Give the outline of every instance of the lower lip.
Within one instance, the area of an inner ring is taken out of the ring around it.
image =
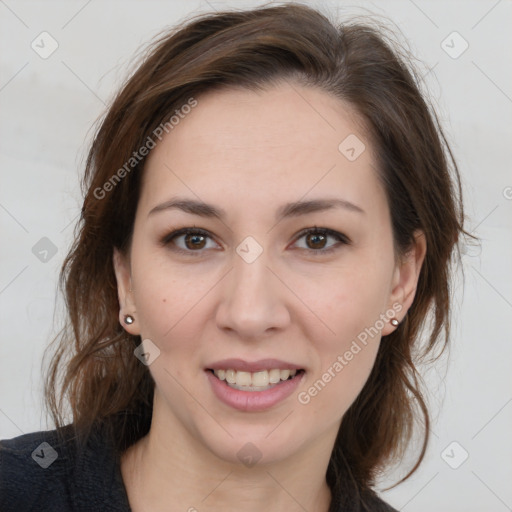
[[[304,372],[301,372],[291,379],[283,381],[272,388],[262,391],[244,391],[231,388],[226,382],[219,379],[210,370],[206,370],[207,375],[213,391],[217,398],[227,405],[235,409],[246,412],[257,411],[262,411],[268,409],[289,397],[298,387],[304,376]]]

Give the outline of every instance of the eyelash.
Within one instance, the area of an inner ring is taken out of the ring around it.
[[[317,234],[325,236],[330,236],[337,239],[342,245],[350,245],[351,241],[347,236],[342,233],[326,228],[320,228],[316,227],[308,228],[301,231],[297,236],[296,241],[310,234]],[[162,238],[160,242],[162,246],[166,246],[179,236],[188,235],[198,235],[210,238],[212,238],[208,232],[202,229],[186,227],[173,231]],[[302,249],[307,251],[316,255],[324,255],[329,254],[339,249],[339,245],[337,244],[327,249]],[[195,251],[191,250],[186,250],[176,247],[172,250],[187,255],[200,256],[205,250],[199,250]]]

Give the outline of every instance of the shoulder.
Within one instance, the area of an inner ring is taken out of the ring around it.
[[[360,489],[352,488],[346,488],[343,492],[334,494],[330,510],[329,512],[398,512],[395,508],[383,501],[373,489],[369,488]]]
[[[121,476],[118,455],[103,438],[100,432],[95,431],[88,439],[84,447],[79,447],[72,427],[68,425],[59,431],[53,430],[35,432],[0,441],[0,508],[1,512],[40,511],[60,511],[99,510],[125,512],[130,510]]]
[[[372,512],[398,512],[397,510],[382,500],[378,495],[373,492],[371,492],[363,498],[363,502],[367,509]]]
[[[0,440],[0,510],[37,510],[41,506],[57,498],[60,503],[54,504],[63,506],[70,505],[66,501],[66,481],[69,467],[73,467],[72,452],[59,441],[56,430],[29,433],[7,440]]]
[[[361,500],[360,510],[366,512],[399,512],[394,508],[388,504],[380,498],[374,490],[370,489],[367,489],[362,492],[360,496]]]

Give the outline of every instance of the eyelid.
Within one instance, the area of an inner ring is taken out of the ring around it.
[[[191,234],[195,234],[203,236],[208,238],[214,240],[213,236],[207,231],[201,228],[193,226],[194,227],[185,227],[173,230],[160,239],[160,244],[165,247],[172,242],[172,240],[181,236]],[[178,247],[173,250],[187,254],[200,253],[205,251],[186,251]]]
[[[330,236],[337,239],[346,245],[352,244],[351,239],[345,234],[335,230],[328,228],[326,228],[315,226],[309,228],[305,228],[296,235],[295,240],[296,241],[306,235],[313,233],[323,234],[327,236]],[[323,252],[319,250],[313,252]]]
[[[319,234],[332,237],[338,240],[339,243],[326,249],[319,249],[297,248],[302,250],[318,255],[327,254],[339,249],[340,244],[349,246],[352,242],[349,237],[342,233],[332,229],[313,226],[314,227],[305,228],[295,235],[293,244],[303,237],[311,233],[315,234]],[[206,230],[194,226],[181,228],[174,230],[164,236],[160,241],[161,245],[165,247],[171,243],[173,239],[183,235],[194,234],[206,237],[211,240],[215,241],[214,237]],[[185,250],[175,246],[174,251],[189,255],[199,256],[206,252],[202,249],[196,251],[190,250]]]

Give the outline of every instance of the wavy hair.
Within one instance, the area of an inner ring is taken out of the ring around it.
[[[411,247],[416,229],[424,232],[428,249],[419,277],[415,299],[399,329],[383,337],[373,369],[362,391],[343,417],[327,471],[327,482],[333,491],[341,489],[347,471],[360,490],[371,489],[380,470],[402,456],[418,423],[424,427],[419,456],[406,478],[416,470],[424,456],[429,438],[429,414],[417,366],[419,361],[445,348],[450,332],[450,274],[464,221],[459,172],[434,110],[423,95],[417,74],[399,49],[371,25],[359,22],[335,23],[317,11],[304,5],[289,4],[280,6],[200,15],[152,42],[135,72],[125,81],[98,126],[88,154],[82,183],[84,201],[72,246],[62,266],[59,283],[65,297],[68,319],[48,349],[52,359],[45,375],[46,407],[58,430],[66,423],[64,411],[68,404],[78,439],[86,439],[95,423],[107,427],[118,450],[124,450],[147,433],[151,422],[154,382],[147,368],[132,354],[141,337],[127,334],[118,321],[119,305],[112,256],[114,248],[129,251],[145,158],[138,160],[107,193],[105,186],[162,123],[187,101],[213,89],[234,87],[259,90],[284,80],[323,91],[351,105],[365,123],[377,158],[377,171],[385,189],[391,215],[395,252],[399,257]]]

